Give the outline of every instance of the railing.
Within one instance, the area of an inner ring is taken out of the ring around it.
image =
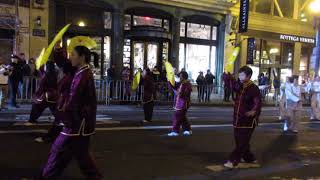
[[[96,79],[95,81],[97,101],[100,103],[104,103],[108,105],[113,104],[119,104],[138,103],[142,101],[144,92],[143,91],[143,86],[140,86],[134,91],[131,90],[131,81],[112,81]],[[219,103],[223,101],[224,97],[224,88],[220,86],[211,85],[207,85],[201,86],[193,85],[192,88],[191,99],[192,103],[201,103],[205,104],[210,102]],[[38,79],[30,77],[25,77],[22,85],[19,86],[19,90],[17,100],[21,102],[32,102],[33,98],[33,94],[35,93],[38,83]],[[155,84],[155,101],[159,103],[169,103],[173,102],[174,95],[172,91],[169,87],[167,82],[159,82]],[[260,88],[260,91],[265,102],[278,102],[278,96],[273,96],[273,93],[270,93],[270,87],[266,87],[264,88]]]

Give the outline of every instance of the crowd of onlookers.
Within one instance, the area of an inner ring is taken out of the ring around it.
[[[0,100],[1,98],[0,105],[0,110],[4,110],[10,108],[19,108],[16,101],[18,95],[23,93],[23,88],[27,88],[31,91],[29,92],[34,94],[36,83],[28,79],[28,82],[24,82],[24,77],[29,76],[38,76],[38,72],[35,66],[35,59],[31,58],[32,59],[27,60],[24,53],[20,53],[19,55],[11,55],[10,62],[0,58]],[[6,106],[6,102],[8,102],[8,107]]]

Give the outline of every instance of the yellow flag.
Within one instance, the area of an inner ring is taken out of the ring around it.
[[[233,70],[234,63],[240,51],[240,47],[236,47],[233,51],[230,57],[229,57],[225,66],[226,72],[232,72]]]
[[[45,48],[43,48],[35,63],[36,63],[36,67],[41,67],[40,62],[43,57],[45,50]]]
[[[137,73],[136,73],[132,82],[132,88],[131,86],[132,91],[135,91],[138,87],[140,83],[141,73],[141,71],[137,71]]]
[[[89,49],[91,49],[97,47],[97,45],[96,41],[90,38],[91,37],[83,36],[75,36],[77,37],[73,37],[70,41],[70,45],[69,43],[67,50],[69,54],[71,53],[76,46],[84,46],[88,48]]]
[[[36,69],[38,69],[39,70],[42,65],[46,64],[47,60],[48,62],[49,57],[51,54],[53,49],[56,44],[63,36],[66,31],[67,31],[71,24],[69,24],[67,25],[59,31],[59,32],[55,37],[48,47],[45,51],[43,55],[40,59],[37,60],[40,62],[36,63]]]
[[[167,61],[164,62],[164,63],[166,71],[166,75],[167,79],[171,84],[172,85],[174,86],[175,84],[175,75],[172,65]]]

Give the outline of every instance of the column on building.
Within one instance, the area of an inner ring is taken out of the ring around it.
[[[172,65],[177,68],[179,67],[179,52],[180,34],[180,26],[181,18],[180,11],[176,10],[175,16],[172,19],[172,33],[171,48],[170,57],[169,61],[171,61]]]
[[[294,46],[294,54],[293,69],[292,74],[294,75],[298,75],[301,73],[299,72],[300,64],[301,52],[302,44],[300,42],[296,42]]]
[[[123,52],[124,32],[124,13],[123,9],[115,9],[115,10],[113,13],[113,21],[112,19],[113,27],[113,31],[111,47],[111,64],[116,66],[116,72],[118,79],[121,71],[123,67]]]

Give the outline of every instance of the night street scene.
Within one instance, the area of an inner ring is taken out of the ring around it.
[[[320,0],[0,0],[0,180],[320,180]]]

